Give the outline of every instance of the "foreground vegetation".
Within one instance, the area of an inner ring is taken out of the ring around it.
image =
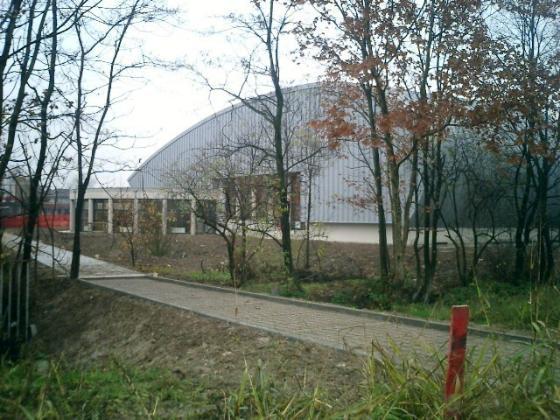
[[[400,357],[399,350],[395,348],[388,352],[374,346],[371,357],[364,361],[362,384],[357,390],[356,403],[343,407],[330,400],[320,385],[311,389],[305,387],[291,388],[267,372],[266,366],[247,367],[236,390],[231,391],[215,388],[211,382],[204,383],[195,378],[181,378],[166,370],[156,368],[141,370],[116,360],[104,366],[94,366],[82,369],[66,364],[64,360],[50,361],[32,355],[16,363],[3,360],[0,365],[0,418],[144,418],[151,417],[215,418],[443,418],[446,412],[456,412],[467,418],[557,418],[560,414],[560,384],[557,357],[558,350],[555,345],[541,343],[531,349],[529,354],[505,361],[491,349],[471,358],[468,364],[464,392],[461,396],[445,404],[442,393],[445,362],[434,355],[429,364],[424,360]]]
[[[108,366],[79,369],[67,365],[62,361],[50,361],[38,358],[28,358],[17,363],[3,362],[0,368],[2,380],[0,387],[0,418],[104,418],[108,417],[116,418],[164,416],[203,416],[213,414],[221,396],[208,393],[204,387],[187,380],[179,380],[168,371],[158,369],[140,370],[133,367],[124,365],[115,360]]]

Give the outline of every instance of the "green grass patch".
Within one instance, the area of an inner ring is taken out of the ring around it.
[[[231,286],[231,281],[229,273],[221,271],[213,270],[209,270],[204,272],[191,272],[186,274],[185,278],[196,282],[212,284],[224,286]]]
[[[518,287],[500,283],[490,282],[481,284],[473,284],[467,287],[458,287],[447,290],[435,299],[435,303],[427,304],[400,302],[392,306],[392,310],[414,316],[439,320],[448,320],[451,305],[468,304],[471,312],[471,320],[476,323],[506,328],[525,330],[534,329],[537,324],[544,324],[550,328],[560,329],[560,291],[557,287],[549,286],[544,286],[534,289],[526,287]]]
[[[471,321],[478,324],[504,328],[530,331],[543,324],[551,328],[560,329],[560,291],[557,287],[545,286],[534,289],[493,282],[476,283],[466,287],[456,287],[440,292],[431,303],[414,303],[410,301],[411,291],[386,289],[377,279],[349,279],[324,282],[303,283],[301,291],[290,289],[287,285],[275,282],[247,284],[244,289],[249,291],[330,303],[356,308],[396,312],[426,319],[448,321],[450,314],[450,309],[452,305],[469,304],[471,312]]]
[[[202,384],[176,377],[170,371],[155,368],[142,370],[114,361],[106,366],[78,369],[60,362],[32,359],[23,360],[16,363],[0,362],[0,418],[12,419],[83,418],[259,418],[304,419],[327,418],[385,418],[389,419],[422,418],[450,418],[446,413],[452,412],[461,418],[499,419],[514,418],[558,418],[560,414],[560,392],[557,338],[544,335],[545,340],[532,346],[528,351],[513,358],[503,359],[492,346],[468,355],[463,393],[448,402],[444,401],[443,392],[446,364],[438,352],[418,358],[408,354],[401,354],[399,347],[382,348],[374,344],[371,357],[364,359],[363,374],[356,378],[355,402],[349,404],[331,399],[322,383],[313,387],[290,385],[260,363],[255,367],[247,366],[235,390],[218,389],[210,382]]]
[[[203,418],[216,416],[221,395],[209,391],[209,387],[176,378],[171,372],[159,369],[141,370],[115,362],[106,367],[81,369],[71,368],[62,363],[44,360],[24,360],[17,363],[0,362],[0,418],[10,419],[21,418],[37,419],[54,418],[137,418],[160,417]]]
[[[222,286],[231,286],[231,280],[228,272],[214,270],[183,272],[178,272],[176,268],[172,266],[151,266],[147,267],[143,267],[143,272],[156,273],[161,276],[190,281],[208,284],[212,284]]]

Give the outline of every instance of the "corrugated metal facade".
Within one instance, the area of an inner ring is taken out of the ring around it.
[[[234,139],[251,136],[258,136],[265,138],[272,135],[272,128],[264,118],[246,106],[239,104],[222,111],[200,122],[179,135],[151,156],[128,180],[132,188],[169,188],[169,173],[173,171],[188,168],[199,152],[205,148],[214,147],[225,139]],[[378,220],[375,212],[370,209],[359,209],[347,199],[365,193],[359,186],[360,180],[372,178],[363,164],[347,150],[343,157],[329,151],[329,158],[314,181],[312,196],[313,200],[311,221],[321,223],[374,223]],[[309,127],[309,122],[323,115],[321,104],[322,93],[319,83],[291,88],[285,91],[285,101],[287,105],[285,120],[287,130],[295,130],[305,136],[316,136],[314,130]],[[304,188],[302,192],[302,215],[304,215],[307,201]],[[297,155],[298,150],[293,150],[293,154]]]

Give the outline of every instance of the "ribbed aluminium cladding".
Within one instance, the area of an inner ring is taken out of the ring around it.
[[[198,123],[177,136],[146,160],[128,180],[132,188],[170,188],[168,180],[170,171],[185,169],[196,159],[197,151],[217,144],[225,138],[232,139],[254,133],[261,135],[271,135],[272,127],[263,117],[245,105],[236,104]],[[324,162],[318,176],[313,180],[311,221],[321,223],[375,223],[377,218],[373,210],[359,208],[349,201],[349,197],[363,195],[363,191],[357,186],[361,180],[369,178],[367,171],[360,162],[349,153],[339,156],[329,151],[329,159]],[[319,83],[299,86],[284,90],[287,109],[284,122],[309,136],[317,136],[316,132],[309,127],[309,122],[322,116],[322,93]],[[302,188],[301,215],[305,215],[307,200],[305,194],[306,188]]]

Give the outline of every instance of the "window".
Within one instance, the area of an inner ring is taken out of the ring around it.
[[[96,199],[92,201],[94,206],[93,213],[93,224],[92,231],[107,231],[108,213],[108,199]]]
[[[168,233],[190,233],[191,220],[190,201],[173,199],[168,201],[167,222],[167,229]]]
[[[279,219],[279,204],[275,187],[276,178],[272,175],[265,174],[247,177],[239,177],[229,182],[224,189],[226,215],[230,218],[241,220],[270,221]],[[289,209],[292,222],[299,221],[301,216],[301,178],[299,173],[290,173],[287,180]]]
[[[115,232],[131,232],[134,228],[134,201],[131,199],[118,199],[113,201],[113,220],[114,228]]]

